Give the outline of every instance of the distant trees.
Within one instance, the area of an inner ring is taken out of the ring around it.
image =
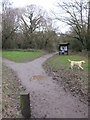
[[[18,16],[17,18],[18,13],[17,9],[14,9],[11,5],[11,3],[7,0],[3,0],[2,3],[2,9],[3,7],[2,12],[2,48],[6,49],[7,48],[13,48],[15,45],[15,37],[14,39],[15,35],[16,30],[17,32],[18,26]]]
[[[58,37],[52,26],[52,19],[49,17],[47,12],[41,8],[38,7],[34,5],[27,6],[26,8],[20,9],[14,8],[12,7],[12,3],[9,2],[9,0],[3,0],[2,5],[3,10],[2,11],[2,48],[5,49],[21,48],[28,49],[26,48],[39,49],[44,49],[50,51],[52,51],[56,49],[57,45],[57,39]]]
[[[86,0],[81,1],[83,0],[78,1],[76,0],[66,3],[67,2],[63,2],[61,5],[61,2],[58,2],[58,13],[55,13],[55,19],[56,19],[65,23],[70,26],[70,31],[64,35],[60,35],[60,38],[56,33],[57,30],[54,30],[53,25],[52,19],[51,18],[46,11],[41,8],[42,7],[37,7],[36,5],[32,5],[26,6],[27,7],[21,9],[17,8],[13,8],[12,3],[11,4],[9,0],[3,0],[2,3],[2,48],[4,49],[21,48],[28,49],[26,48],[37,49],[45,49],[49,51],[52,51],[56,49],[58,41],[63,37],[64,42],[65,41],[70,41],[71,43],[71,48],[75,47],[76,49],[77,47],[77,51],[82,51],[82,49],[89,49],[89,37],[90,39],[88,27],[89,25],[89,15],[88,8]]]
[[[57,41],[57,35],[54,30],[52,26],[52,19],[49,17],[47,12],[41,8],[36,6],[37,5],[30,5],[25,8],[20,9],[14,8],[12,7],[12,3],[9,2],[9,0],[3,0],[2,6],[3,4],[2,19],[2,48],[5,49],[21,48],[28,49],[26,48],[39,49],[45,49],[49,51],[51,51],[56,48],[55,43],[56,45],[55,41]]]

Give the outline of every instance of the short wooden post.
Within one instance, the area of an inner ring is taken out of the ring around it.
[[[59,45],[59,56],[61,51],[60,47]]]
[[[31,117],[30,104],[30,98],[29,93],[25,92],[23,92],[20,94],[20,98],[21,110],[22,115],[26,118],[30,118]]]

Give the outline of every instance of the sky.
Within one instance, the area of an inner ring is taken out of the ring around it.
[[[0,13],[2,10],[2,6],[1,8],[2,4],[2,0],[0,0]]]
[[[15,6],[20,7],[24,7],[26,5],[33,4],[37,4],[35,5],[41,6],[46,9],[49,10],[52,8],[57,0],[12,0]]]
[[[14,7],[20,7],[18,8],[23,7],[27,6],[25,5],[36,4],[38,6],[39,6],[43,7],[50,15],[51,10],[55,10],[54,11],[56,10],[56,5],[58,1],[62,2],[63,1],[69,1],[67,0],[12,0]],[[64,23],[63,25],[62,22],[58,21],[60,22],[55,23],[55,27],[56,26],[60,28],[58,32],[66,33],[64,32],[68,31],[68,25],[67,27]]]

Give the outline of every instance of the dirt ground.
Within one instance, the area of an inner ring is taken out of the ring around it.
[[[79,100],[87,104],[88,104],[88,86],[89,85],[85,84],[85,81],[84,80],[88,79],[88,73],[87,75],[84,71],[83,74],[81,70],[75,71],[70,69],[72,68],[67,69],[66,70],[62,64],[59,69],[54,66],[53,65],[49,60],[48,60],[44,62],[43,67],[48,75],[51,76],[52,76],[52,78],[56,81],[57,81],[58,84],[63,87],[64,90],[69,92],[74,96],[79,98]]]
[[[51,77],[47,75],[42,67],[43,62],[44,62],[49,58],[55,54],[50,54],[39,58],[31,62],[25,63],[17,63],[4,59],[3,58],[3,63],[9,67],[16,72],[17,75],[21,82],[22,86],[26,88],[26,89],[30,94],[30,99],[31,113],[31,117],[34,118],[87,118],[88,116],[88,105],[83,103],[84,102],[79,101],[79,99],[78,98],[71,95],[70,92],[67,92],[64,90],[62,85],[60,86],[57,81],[53,80],[52,77]]]
[[[20,82],[14,71],[4,65],[2,67],[2,118],[15,118],[19,116],[20,114],[20,93],[23,89],[24,92],[24,89],[20,83]]]

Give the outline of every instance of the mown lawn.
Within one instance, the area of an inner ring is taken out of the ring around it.
[[[72,79],[73,80],[77,78],[74,76],[76,76],[83,81],[84,81],[85,85],[88,85],[88,70],[89,68],[90,69],[89,67],[88,69],[88,60],[86,57],[78,56],[80,55],[71,55],[67,56],[55,56],[49,59],[45,62],[43,66],[44,66],[44,68],[50,72],[55,71],[59,74],[62,79]],[[78,68],[76,65],[72,71],[70,67],[70,61],[69,63],[68,59],[73,60],[79,61],[80,60],[85,60],[86,64],[84,64],[81,66],[85,69],[84,70],[78,69]]]
[[[44,55],[46,53],[44,51],[36,52],[30,52],[16,51],[3,51],[2,53],[2,57],[3,57],[16,62],[26,62],[31,61],[35,59]]]

